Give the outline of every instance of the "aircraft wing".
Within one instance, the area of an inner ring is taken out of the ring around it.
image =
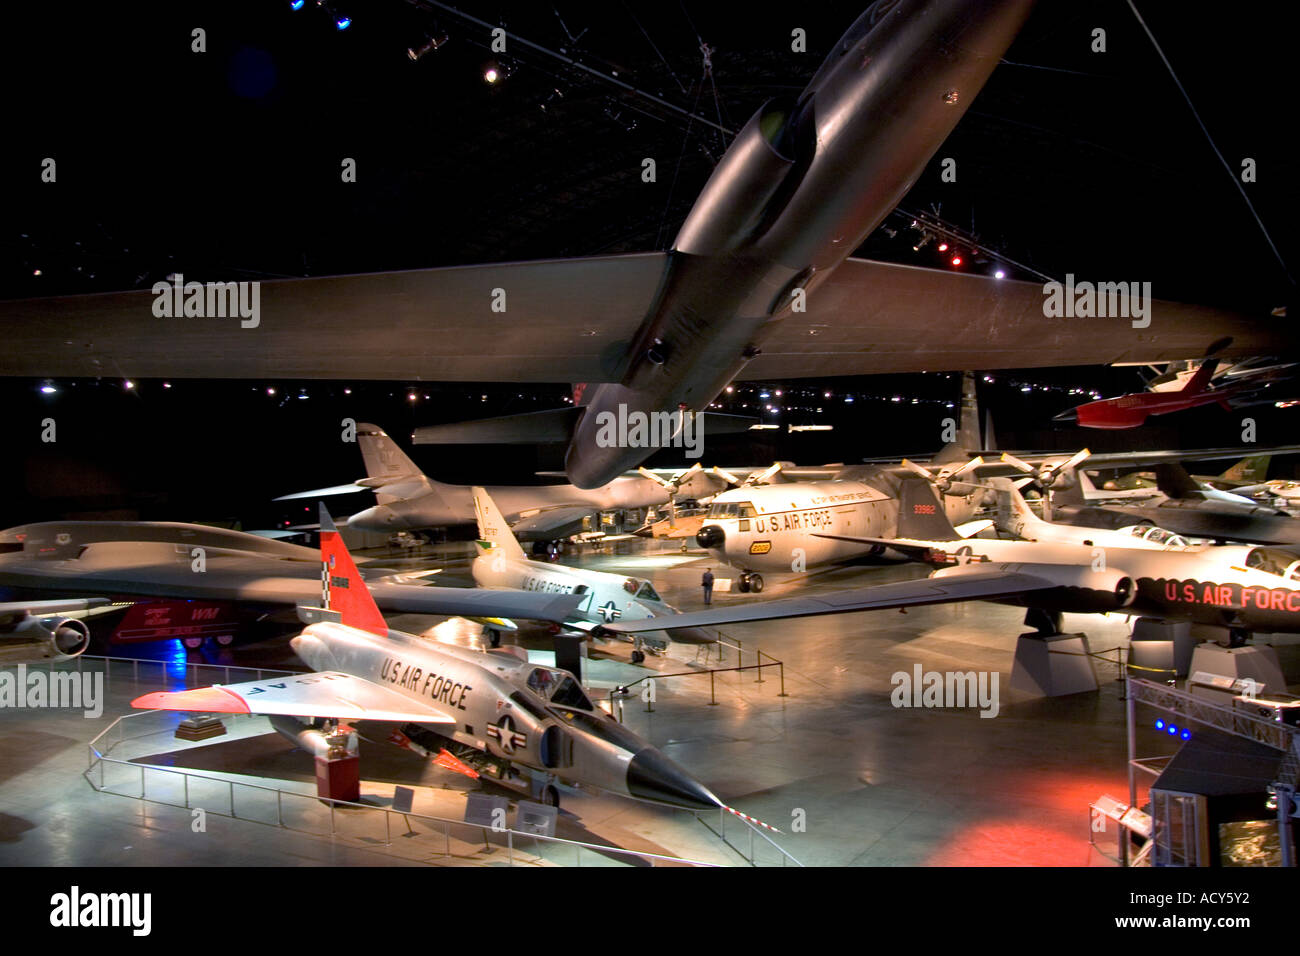
[[[436,708],[410,699],[395,691],[359,677],[337,672],[319,672],[175,692],[157,692],[144,695],[132,701],[133,708],[211,713],[282,715],[357,720],[455,724],[457,718]]]
[[[197,570],[189,546],[160,542],[96,542],[84,546],[79,557],[64,559],[36,557],[23,551],[0,555],[0,586],[77,594],[115,596],[129,595],[165,598],[224,600],[290,606],[320,602],[320,561],[309,563],[208,550],[202,572]],[[566,621],[581,600],[581,596],[505,589],[491,590],[397,584],[384,579],[393,573],[386,570],[368,584],[378,606],[385,612],[474,617],[502,617],[559,622]]]
[[[1209,345],[1225,335],[1234,339],[1223,357],[1277,354],[1291,336],[1284,320],[1251,317],[1219,309],[1160,300],[1150,302],[1150,326],[1134,329],[1129,318],[1046,318],[1044,284],[849,258],[808,296],[806,312],[788,314],[740,376],[741,381],[901,372],[1160,362],[1202,356]]]
[[[978,600],[994,600],[1059,586],[1048,580],[1025,572],[989,570],[935,578],[927,578],[763,602],[732,605],[678,615],[673,618],[673,627],[709,627],[742,622],[843,613]],[[620,633],[633,633],[665,628],[661,618],[603,624],[603,630]]]
[[[12,376],[84,376],[463,381],[605,382],[622,380],[628,346],[639,329],[664,277],[667,252],[261,282],[257,327],[241,328],[241,318],[161,318],[152,311],[159,297],[149,290],[0,302],[0,374]],[[747,380],[879,373],[1163,361],[1201,356],[1213,341],[1232,336],[1225,358],[1288,352],[1285,323],[1211,308],[1156,301],[1148,329],[1133,329],[1129,319],[1046,318],[1042,285],[848,258],[809,296],[807,312],[785,315],[740,377]]]
[[[566,527],[600,510],[593,505],[559,507],[544,510],[519,520],[510,527],[516,535],[535,535]]]

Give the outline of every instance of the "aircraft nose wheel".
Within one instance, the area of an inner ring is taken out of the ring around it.
[[[751,572],[746,572],[741,574],[738,583],[738,590],[743,593],[761,593],[764,586],[763,579],[760,574]]]
[[[631,662],[635,664],[641,664],[645,659],[645,655],[643,651],[639,650],[632,650],[630,657]]]

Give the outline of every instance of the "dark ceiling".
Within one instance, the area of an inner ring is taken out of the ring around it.
[[[11,297],[145,286],[174,270],[196,279],[342,273],[666,248],[729,138],[687,112],[735,131],[768,96],[801,87],[864,4],[843,2],[773,6],[718,2],[464,3],[463,14],[404,0],[336,0],[333,14],[311,1],[295,12],[286,0],[218,3],[44,5],[12,22],[3,40],[9,97],[2,294]],[[1044,0],[969,112],[902,205],[907,210],[932,210],[1006,255],[1048,275],[1153,281],[1155,296],[1228,305],[1260,313],[1292,298],[1290,282],[1127,4],[1114,0],[1083,4]],[[1246,155],[1258,161],[1258,182],[1244,186],[1289,264],[1295,254],[1288,66],[1297,18],[1295,5],[1144,3],[1138,5],[1234,171]],[[861,254],[940,266],[933,243],[918,254],[901,213],[868,240]],[[482,80],[490,37],[474,20],[503,25],[513,37],[499,61],[514,73],[493,87]],[[445,34],[447,43],[413,63],[406,48]],[[946,155],[958,159],[958,182],[941,183],[938,161]],[[57,159],[57,183],[39,182],[40,162]],[[645,157],[657,160],[657,182],[644,184],[639,173]],[[791,52],[791,30],[807,30],[808,53]],[[357,183],[340,182],[344,157],[357,160]],[[1091,53],[1092,29],[1106,29],[1107,53]],[[206,30],[206,53],[190,51],[194,27]],[[702,73],[701,39],[712,48],[712,74]],[[580,61],[582,70],[522,41]],[[344,12],[354,19],[344,32],[333,21]]]

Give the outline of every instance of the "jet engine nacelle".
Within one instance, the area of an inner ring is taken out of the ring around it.
[[[1027,592],[1019,597],[1002,599],[1000,603],[1071,613],[1100,613],[1120,610],[1132,604],[1136,596],[1135,583],[1129,575],[1115,569],[1095,570],[1089,565],[1040,564],[1032,563],[1002,564],[972,563],[935,571],[931,576],[935,578],[997,570],[1008,573],[1019,573],[1050,581],[1055,587]]]
[[[77,619],[53,617],[39,618],[27,616],[9,630],[0,633],[0,662],[59,661],[77,657],[87,649],[90,639],[89,629],[85,623]]]
[[[773,100],[761,107],[737,136],[706,184],[674,242],[675,251],[696,255],[717,255],[734,249],[753,237],[770,203],[777,194],[796,162],[778,152],[777,144],[791,119],[793,104]]]

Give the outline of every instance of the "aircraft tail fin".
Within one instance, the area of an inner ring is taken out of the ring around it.
[[[1210,358],[1204,361],[1193,376],[1189,379],[1182,391],[1188,394],[1193,394],[1205,391],[1208,387],[1218,364],[1218,359]]]
[[[473,486],[472,491],[480,541],[476,543],[480,552],[494,551],[508,558],[526,559],[526,555],[495,503],[483,487]]]
[[[342,624],[382,636],[388,636],[387,624],[374,601],[324,503],[320,507],[320,542],[322,565],[322,595],[325,608],[339,612]]]
[[[980,409],[977,398],[974,372],[967,371],[962,374],[962,392],[957,431],[953,441],[946,444],[932,459],[933,463],[942,464],[959,461],[965,462],[983,448],[980,431],[981,421]]]
[[[1173,499],[1196,499],[1204,497],[1203,490],[1180,463],[1157,463],[1155,470],[1158,490]]]
[[[962,539],[947,517],[944,506],[929,480],[908,478],[900,482],[897,538],[927,541],[953,541]]]
[[[1219,477],[1228,481],[1264,482],[1271,459],[1271,455],[1258,455],[1244,458],[1223,472]]]
[[[420,479],[428,481],[418,467],[383,429],[374,424],[360,423],[356,427],[356,435],[366,469],[368,483],[372,485],[385,481],[394,482],[404,479]],[[402,496],[385,493],[381,487],[376,487],[376,496],[379,504],[386,504],[394,500],[400,500]]]

